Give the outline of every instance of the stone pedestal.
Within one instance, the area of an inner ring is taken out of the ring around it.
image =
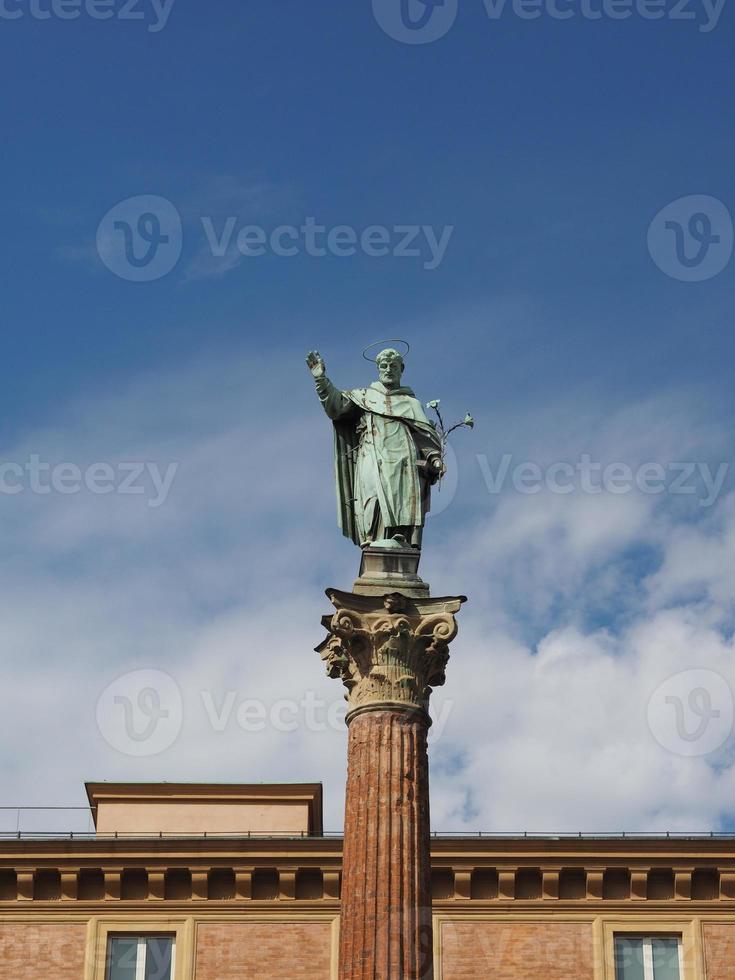
[[[404,591],[378,595],[326,591],[336,611],[322,620],[329,635],[318,648],[330,676],[341,679],[347,688],[349,739],[343,869],[339,980],[430,980],[434,977],[430,877],[430,837],[427,732],[430,724],[428,705],[432,687],[444,684],[449,644],[457,632],[455,615],[466,597],[413,598]]]
[[[429,598],[429,585],[418,576],[420,552],[412,547],[399,548],[381,548],[372,546],[363,550],[360,568],[360,574],[354,585],[354,593],[373,595],[383,595],[392,591],[396,591],[408,596],[420,598]]]

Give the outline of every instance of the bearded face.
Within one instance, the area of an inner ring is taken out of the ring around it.
[[[379,380],[387,387],[396,387],[399,385],[404,366],[402,357],[398,352],[393,349],[387,349],[377,354],[376,363],[378,370]]]

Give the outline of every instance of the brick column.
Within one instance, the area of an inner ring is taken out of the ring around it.
[[[430,598],[391,593],[378,596],[327,590],[336,612],[322,620],[330,636],[318,647],[330,676],[341,679],[347,688],[349,739],[342,881],[339,980],[433,980],[428,757],[427,751],[428,705],[431,688],[443,683],[449,644],[458,631],[454,617],[465,597]]]

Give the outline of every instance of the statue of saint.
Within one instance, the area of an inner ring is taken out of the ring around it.
[[[334,424],[335,469],[339,524],[344,534],[360,546],[420,548],[424,520],[430,504],[430,487],[444,474],[441,435],[427,417],[412,389],[401,384],[404,362],[400,353],[391,347],[381,351],[376,358],[379,379],[365,388],[341,391],[327,378],[324,361],[318,351],[308,352],[307,364],[315,380],[317,392],[325,412]]]

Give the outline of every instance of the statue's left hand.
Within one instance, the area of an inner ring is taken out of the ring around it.
[[[429,471],[431,475],[431,483],[435,482],[444,476],[446,472],[446,467],[440,455],[436,454],[429,459]]]

